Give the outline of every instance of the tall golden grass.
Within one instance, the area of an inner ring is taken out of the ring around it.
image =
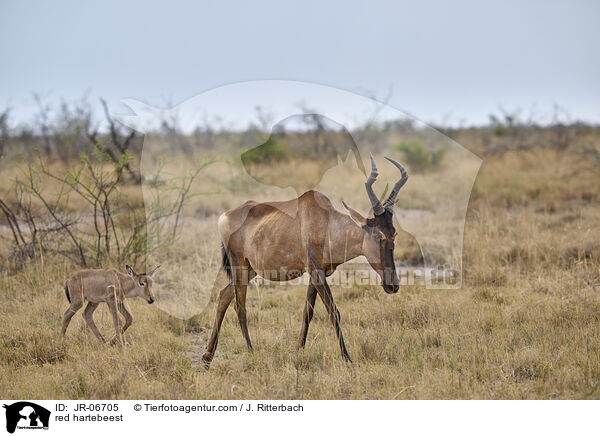
[[[3,269],[0,276],[0,390],[6,398],[130,398],[227,399],[283,398],[306,399],[452,399],[600,398],[600,171],[576,153],[539,148],[509,152],[485,159],[472,193],[465,228],[463,265],[464,280],[462,289],[433,291],[416,285],[402,287],[397,295],[386,295],[379,287],[362,285],[333,289],[353,364],[343,364],[334,333],[322,304],[318,301],[305,350],[295,350],[305,296],[305,287],[293,284],[250,287],[248,296],[249,328],[256,352],[247,354],[233,309],[226,316],[216,357],[209,372],[200,369],[199,358],[213,322],[214,302],[198,315],[184,321],[142,301],[127,301],[135,320],[127,335],[128,345],[122,349],[98,344],[80,316],[75,317],[64,339],[59,336],[60,319],[67,306],[62,283],[77,267],[58,256],[42,257],[16,273]],[[208,243],[180,251],[175,246],[168,254],[176,268],[164,274],[156,286],[158,291],[162,282],[193,288],[212,278],[205,271],[219,262],[218,246]],[[192,208],[205,210],[208,216],[232,206],[197,197]],[[102,306],[96,313],[97,324],[105,333],[112,328],[108,309]],[[363,190],[347,183],[345,197],[361,205],[366,202]],[[293,171],[313,171],[311,162],[293,162]],[[140,192],[130,187],[129,197],[140,205]],[[210,232],[199,224],[194,232]]]

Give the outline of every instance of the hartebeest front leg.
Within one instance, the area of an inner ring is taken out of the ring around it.
[[[317,290],[312,283],[310,283],[307,290],[306,302],[304,307],[302,325],[298,347],[302,349],[305,345],[307,335],[310,323],[313,317],[314,312],[314,308],[316,303]]]
[[[310,245],[308,246],[309,270],[311,283],[316,289],[320,297],[328,311],[329,317],[336,331],[343,360],[351,362],[351,359],[346,348],[340,323],[341,317],[333,298],[331,291],[326,281],[326,277],[323,269],[316,257]]]
[[[343,360],[351,362],[351,359],[346,348],[340,323],[341,319],[341,316],[336,306],[330,289],[325,279],[323,271],[314,274],[322,277],[317,279],[312,279],[315,286],[320,297],[328,311],[329,317],[336,331]]]
[[[96,326],[93,318],[93,314],[97,307],[99,303],[89,302],[84,311],[83,316],[87,324],[90,329],[101,343],[105,343],[105,339]]]

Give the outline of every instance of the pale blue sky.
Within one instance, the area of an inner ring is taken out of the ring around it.
[[[600,2],[588,1],[452,1],[397,2],[299,1],[202,2],[110,1],[99,2],[69,1],[0,1],[0,107],[11,105],[17,120],[33,113],[32,92],[48,95],[50,99],[76,99],[89,89],[91,102],[103,95],[113,110],[127,111],[118,101],[123,98],[135,98],[157,106],[180,102],[206,90],[229,83],[259,79],[288,79],[313,82],[383,98],[393,86],[390,104],[425,121],[441,121],[448,115],[451,122],[483,123],[500,104],[509,109],[538,105],[543,113],[557,103],[563,106],[576,118],[600,123]]]

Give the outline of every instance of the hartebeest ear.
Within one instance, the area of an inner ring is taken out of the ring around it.
[[[130,265],[126,265],[125,269],[128,275],[135,278],[136,274]]]
[[[361,227],[363,227],[367,225],[367,219],[364,217],[357,211],[351,208],[343,201],[342,202],[343,206],[345,207],[348,212],[349,212],[350,216],[355,223]]]
[[[155,267],[151,272],[147,273],[148,276],[153,277],[158,268],[160,268],[161,265],[159,265]]]

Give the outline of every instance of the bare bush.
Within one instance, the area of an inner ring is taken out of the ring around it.
[[[136,137],[136,133],[133,129],[126,132],[116,124],[110,115],[106,101],[100,98],[100,102],[103,108],[104,115],[109,128],[109,134],[100,137],[97,128],[92,129],[90,120],[86,126],[86,135],[93,145],[102,151],[117,166],[122,165],[125,170],[129,173],[133,182],[136,183],[141,183],[141,175],[132,168],[129,158],[130,154],[129,150]]]
[[[39,154],[36,164],[30,162],[14,183],[15,199],[12,205],[0,198],[0,206],[12,235],[11,241],[15,255],[11,256],[13,266],[19,266],[26,258],[35,258],[37,254],[47,252],[62,255],[82,266],[99,266],[112,261],[122,264],[125,260],[135,263],[146,256],[148,239],[170,245],[176,237],[184,204],[192,197],[191,186],[202,170],[212,162],[205,161],[198,163],[194,169],[183,175],[166,179],[162,175],[158,175],[166,184],[155,192],[169,192],[168,196],[159,195],[147,205],[145,215],[143,208],[128,206],[128,200],[123,191],[123,177],[129,158],[125,152],[117,163],[102,149],[98,148],[92,156],[82,153],[79,164],[73,166],[63,174],[58,174],[50,169]],[[73,212],[72,203],[82,201],[88,206],[84,208],[77,208],[78,212]],[[46,187],[52,181],[58,188],[49,193]],[[168,229],[163,222],[170,217],[174,220]],[[153,233],[149,239],[149,232]]]

